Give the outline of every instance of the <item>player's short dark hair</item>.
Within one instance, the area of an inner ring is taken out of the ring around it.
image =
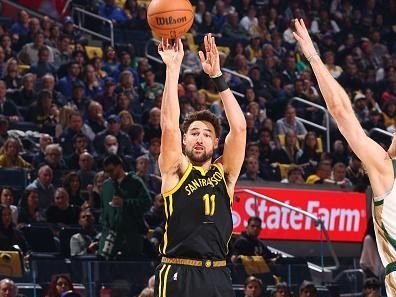
[[[261,227],[262,222],[261,218],[257,216],[251,216],[253,217],[249,217],[248,221],[248,225],[253,221],[258,222],[260,225]]]
[[[221,125],[220,120],[216,115],[211,112],[207,110],[203,110],[203,111],[192,112],[188,114],[187,118],[184,121],[182,125],[182,129],[183,133],[186,133],[189,127],[193,122],[198,121],[204,121],[208,122],[212,124],[214,128],[216,137],[219,138],[221,133]]]
[[[105,167],[111,165],[117,166],[120,165],[122,166],[123,165],[122,161],[120,157],[114,154],[110,154],[110,155],[106,157],[103,161],[103,167]]]

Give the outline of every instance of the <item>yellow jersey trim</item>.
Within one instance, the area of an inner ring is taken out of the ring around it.
[[[164,297],[166,297],[167,282],[168,276],[169,271],[171,267],[171,265],[169,265],[166,270],[165,272],[164,279],[164,284],[162,294],[161,296]]]
[[[166,219],[165,230],[163,238],[163,245],[162,252],[164,255],[167,247],[168,239],[167,233],[168,231],[168,217],[169,219],[168,205],[166,197],[164,197],[164,206]]]
[[[219,164],[214,163],[211,165],[214,165],[220,172],[222,176],[227,192],[228,195],[230,200],[230,207],[233,203],[233,196],[231,195],[226,181],[225,178],[224,170],[223,169]]]
[[[203,169],[203,167],[199,166],[193,166],[194,169],[198,170],[201,174],[202,176],[206,176],[207,172],[211,169],[207,170]]]
[[[162,275],[165,268],[166,270],[167,264],[164,264],[164,265],[161,269],[159,273],[159,296],[161,296],[162,288],[163,279]],[[166,280],[165,278],[165,282],[166,284]]]
[[[184,173],[182,177],[174,188],[169,191],[166,192],[162,194],[164,198],[175,193],[181,186],[184,182],[185,180],[189,175],[193,167],[191,163],[189,163],[188,167]]]

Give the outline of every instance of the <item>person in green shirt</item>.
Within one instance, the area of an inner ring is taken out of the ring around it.
[[[132,172],[126,173],[122,166],[122,160],[116,155],[110,155],[105,158],[103,163],[104,169],[109,177],[104,183],[101,193],[102,213],[102,220],[103,230],[99,246],[99,254],[107,259],[120,259],[135,260],[142,259],[143,255],[143,250],[144,236],[147,232],[147,228],[144,220],[144,213],[150,209],[151,204],[151,200],[149,192],[142,180]]]

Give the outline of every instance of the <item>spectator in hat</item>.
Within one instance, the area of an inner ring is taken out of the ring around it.
[[[125,132],[121,131],[120,118],[118,115],[110,115],[107,119],[108,124],[106,129],[101,132],[97,134],[94,140],[94,144],[96,151],[99,155],[103,155],[105,152],[104,140],[107,135],[112,135],[117,138],[119,146],[119,153],[122,155],[131,155],[131,149],[132,145],[129,136]]]
[[[353,100],[353,107],[355,114],[361,124],[369,120],[369,111],[367,105],[366,96],[360,92],[357,92],[354,97]]]
[[[305,280],[304,280],[300,286],[299,291],[299,297],[317,297],[317,290],[315,286],[312,282]]]
[[[66,16],[63,22],[62,34],[69,37],[72,40],[78,40],[81,38],[81,34],[79,30],[76,30],[75,25],[74,27],[74,22],[71,16]]]
[[[72,95],[70,99],[70,102],[74,104],[77,108],[81,115],[85,116],[86,109],[88,104],[89,100],[84,94],[85,94],[85,88],[86,88],[83,82],[81,81],[74,81],[72,85]]]

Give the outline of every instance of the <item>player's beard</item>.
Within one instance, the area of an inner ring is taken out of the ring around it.
[[[204,149],[204,153],[198,156],[196,155],[194,155],[194,150],[193,148],[191,149],[185,149],[185,153],[186,155],[193,164],[200,165],[204,164],[206,161],[211,160],[213,155],[213,150],[212,152],[208,152],[205,150]]]

